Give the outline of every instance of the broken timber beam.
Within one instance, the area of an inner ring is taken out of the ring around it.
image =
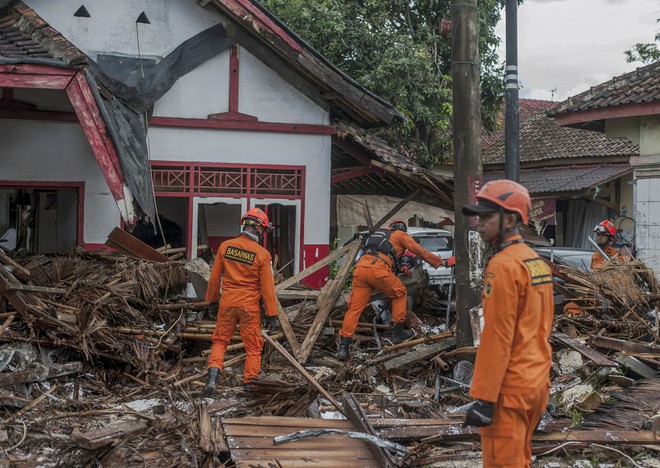
[[[611,361],[607,356],[587,346],[563,333],[556,333],[552,336],[562,343],[568,346],[596,364],[605,367],[618,367],[618,363]]]
[[[158,262],[167,262],[171,260],[165,255],[157,251],[131,234],[117,227],[115,227],[108,236],[108,239],[105,244],[109,247],[113,248],[133,257]]]
[[[60,365],[52,365],[47,367],[31,368],[20,371],[8,372],[0,373],[0,387],[5,387],[17,384],[30,383],[43,381],[48,379],[81,372],[82,368],[82,362],[76,361]]]
[[[360,406],[360,404],[351,392],[344,396],[343,406],[347,417],[355,426],[358,430],[372,436],[379,437]],[[392,468],[400,466],[385,449],[374,444],[368,444],[369,449],[379,463],[382,468]]]
[[[65,295],[68,291],[65,289],[59,288],[28,285],[23,284],[21,285],[10,285],[8,288],[9,291],[18,291],[30,293],[37,293],[50,294]]]
[[[31,275],[30,271],[19,264],[7,255],[0,248],[0,263],[11,266],[21,274],[26,277],[30,277]]]
[[[651,345],[605,337],[604,336],[590,335],[589,340],[589,344],[598,348],[614,350],[632,354],[637,353],[644,353],[655,354],[660,353],[660,346]]]
[[[291,356],[278,342],[274,340],[267,334],[265,330],[262,330],[261,333],[265,340],[274,348],[307,380],[336,408],[345,416],[344,410],[340,403],[334,398],[308,373],[306,369]]]
[[[351,248],[345,258],[334,280],[327,285],[317,302],[318,312],[302,344],[299,352],[296,357],[300,363],[304,364],[307,360],[320,334],[322,329],[332,310],[336,300],[340,293],[346,277],[350,272],[356,256],[362,245],[362,237],[360,235],[350,244]]]
[[[382,352],[387,352],[409,347],[415,346],[424,343],[428,343],[439,340],[454,336],[454,332],[451,331],[443,333],[434,335],[427,335],[421,338],[390,346],[383,348]]]
[[[276,297],[276,302],[278,318],[281,328],[294,355],[297,355],[300,351],[300,346],[286,314],[278,298]]]
[[[95,431],[84,433],[75,430],[71,435],[72,440],[78,445],[88,450],[94,450],[112,443],[116,443],[119,438],[140,432],[144,432],[147,428],[147,424],[141,421],[136,422],[125,422],[121,423]]]
[[[450,337],[439,342],[426,345],[420,345],[415,349],[403,355],[385,362],[383,365],[385,369],[390,370],[410,365],[418,361],[430,358],[430,357],[455,346],[456,345],[456,341],[455,337]]]

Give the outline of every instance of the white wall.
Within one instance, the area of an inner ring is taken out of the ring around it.
[[[120,223],[119,211],[80,125],[76,123],[43,122],[0,120],[0,179],[10,181],[85,182],[84,202],[85,206],[84,239],[85,243],[104,243],[111,230]]]
[[[306,166],[306,172],[304,244],[328,244],[330,207],[331,136],[258,132],[220,131],[216,130],[152,127],[149,132],[151,160],[160,161],[218,162],[244,164],[281,164]]]
[[[109,52],[133,56],[138,56],[138,31],[140,52],[143,57],[164,57],[184,41],[204,30],[220,22],[220,16],[201,8],[192,0],[25,0],[26,4],[33,9],[46,21],[84,52],[94,58],[100,53]],[[90,18],[80,18],[72,16],[83,4],[90,14]],[[136,29],[136,19],[144,10],[151,24],[138,24]]]

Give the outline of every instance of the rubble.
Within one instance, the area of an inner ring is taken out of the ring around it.
[[[452,320],[446,324],[448,304],[427,288],[421,269],[403,280],[410,292],[417,291],[409,323],[419,337],[394,346],[389,340],[389,327],[382,321],[383,305],[366,308],[358,327],[351,360],[343,364],[334,358],[338,330],[350,291],[344,290],[351,260],[320,293],[312,293],[296,283],[319,268],[315,266],[277,285],[283,333],[265,334],[264,377],[243,391],[241,368],[245,356],[239,336],[229,348],[215,400],[200,398],[213,323],[204,313],[207,303],[185,297],[190,274],[202,274],[205,268],[168,258],[162,259],[138,244],[129,244],[114,236],[119,252],[74,250],[65,254],[12,257],[0,253],[0,401],[5,413],[0,428],[4,459],[10,464],[36,466],[138,465],[215,466],[232,462],[238,466],[265,466],[279,459],[281,466],[302,466],[312,462],[332,466],[354,466],[354,460],[365,466],[480,466],[478,431],[462,425],[476,348],[457,349]],[[534,466],[570,466],[565,457],[587,457],[596,450],[600,460],[634,457],[638,466],[654,466],[643,462],[658,444],[660,404],[660,351],[657,322],[649,315],[660,295],[654,275],[638,260],[618,271],[612,268],[591,272],[555,266],[555,274],[564,280],[555,290],[579,308],[579,315],[557,314],[551,339],[554,352],[550,405],[533,438]],[[275,445],[278,438],[314,429],[316,437]],[[356,253],[356,242],[343,248],[333,259]],[[476,310],[474,328],[480,324]],[[359,432],[359,438],[345,437]]]

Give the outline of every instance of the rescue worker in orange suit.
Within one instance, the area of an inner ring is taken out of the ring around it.
[[[605,254],[611,259],[623,262],[628,260],[626,256],[620,251],[612,246],[612,242],[616,235],[616,229],[612,222],[608,220],[605,220],[595,226],[594,231],[596,234],[596,243]],[[608,261],[597,251],[592,255],[591,264],[591,270],[595,267],[605,265]]]
[[[465,424],[480,427],[484,467],[529,467],[531,463],[531,438],[548,401],[552,350],[549,341],[553,318],[553,292],[551,272],[542,259],[524,243],[518,229],[521,223],[527,223],[531,200],[526,187],[509,180],[495,180],[484,185],[477,195],[477,204],[463,206],[463,215],[478,215],[477,230],[484,242],[493,246],[496,252],[489,260],[485,270],[482,302],[485,325],[480,338],[471,385],[470,396],[477,400],[466,413]]]
[[[348,360],[350,356],[350,346],[359,318],[369,301],[374,289],[378,289],[391,299],[393,329],[392,334],[392,341],[398,343],[414,337],[414,331],[405,329],[407,289],[395,273],[398,268],[399,260],[407,249],[436,268],[442,265],[451,266],[456,263],[453,257],[446,261],[423,248],[407,232],[407,226],[404,221],[397,219],[390,223],[388,228],[375,231],[365,242],[362,255],[357,264],[353,274],[352,289],[347,311],[342,322],[342,327],[339,333],[340,337],[339,351],[336,355],[337,359],[344,361]]]
[[[264,340],[261,335],[261,323],[260,300],[263,300],[267,325],[272,329],[277,329],[279,325],[271,257],[270,253],[259,244],[260,240],[270,227],[267,215],[259,207],[247,211],[240,221],[242,231],[238,237],[224,242],[219,246],[209,281],[205,300],[212,304],[217,304],[222,278],[222,292],[218,308],[216,327],[212,335],[212,347],[208,365],[208,381],[202,392],[203,397],[213,396],[217,377],[221,370],[227,348],[238,324],[240,324],[240,335],[247,354],[245,363],[243,380],[247,389],[250,380],[258,377],[261,366],[261,356]]]

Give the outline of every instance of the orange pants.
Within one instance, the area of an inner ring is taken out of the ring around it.
[[[259,377],[261,363],[261,356],[264,340],[261,334],[261,315],[259,310],[247,310],[242,307],[228,307],[219,309],[216,322],[216,327],[212,335],[212,348],[207,368],[214,367],[221,369],[226,351],[237,325],[240,324],[240,335],[246,351],[246,358],[244,372],[244,383],[248,383],[250,379]]]
[[[531,442],[533,433],[547,405],[549,393],[548,386],[529,392],[519,392],[524,394],[519,395],[501,394],[495,405],[493,420],[493,424],[480,429],[483,460],[483,467],[527,468],[531,466]]]
[[[389,266],[380,261],[376,264],[367,266],[357,265],[353,274],[352,289],[347,311],[344,317],[339,335],[345,337],[352,337],[358,324],[359,318],[368,303],[372,293],[376,288],[392,300],[392,321],[396,323],[406,321],[406,306],[407,292],[405,287],[395,274],[394,275]]]

